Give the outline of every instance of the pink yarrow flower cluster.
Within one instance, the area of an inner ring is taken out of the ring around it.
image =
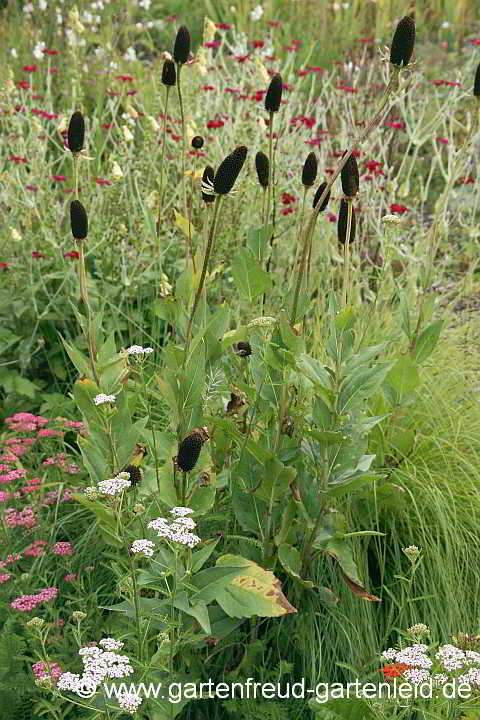
[[[35,679],[51,679],[55,681],[60,677],[62,673],[62,669],[58,663],[53,663],[39,662],[32,665],[32,671]]]
[[[36,523],[36,519],[31,508],[25,508],[19,512],[13,508],[6,508],[4,517],[7,527],[14,527],[18,526],[29,527],[34,527]]]
[[[27,470],[23,469],[12,469],[8,473],[0,475],[0,484],[8,484],[18,479],[24,478],[27,474]]]
[[[13,609],[25,612],[31,611],[40,604],[54,600],[57,596],[59,590],[55,587],[42,589],[39,593],[31,595],[24,595],[13,600],[10,605]]]
[[[80,468],[74,463],[69,463],[67,457],[66,453],[58,453],[43,461],[42,465],[47,466],[54,465],[61,468],[65,472],[69,474],[74,474],[80,471]]]
[[[21,412],[5,419],[5,421],[11,430],[18,431],[35,431],[49,423],[48,419],[42,416],[37,416],[27,412]]]
[[[73,555],[74,551],[72,547],[70,542],[58,542],[53,545],[51,550],[52,554],[57,555]]]

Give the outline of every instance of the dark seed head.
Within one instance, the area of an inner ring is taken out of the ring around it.
[[[390,62],[395,65],[403,67],[407,66],[410,61],[413,52],[415,41],[415,21],[409,16],[405,16],[397,25],[392,42],[390,56]]]
[[[475,73],[474,86],[473,93],[475,97],[480,98],[480,62]]]
[[[343,245],[345,245],[347,237],[348,215],[348,207],[349,203],[344,199],[342,197],[340,204],[340,208],[337,227],[338,233],[338,241]],[[356,225],[355,212],[352,206],[351,230],[350,231],[349,244],[353,244],[355,237]]]
[[[81,202],[77,200],[73,200],[70,205],[70,215],[72,235],[77,240],[83,240],[87,238],[88,232],[88,220],[86,211]]]
[[[269,112],[277,112],[280,107],[282,95],[282,79],[281,75],[277,73],[273,77],[267,90],[265,98],[265,109]]]
[[[198,150],[202,148],[204,144],[204,138],[200,136],[196,136],[192,139],[191,143],[193,148]]]
[[[352,197],[357,194],[359,187],[359,173],[356,159],[352,153],[341,170],[341,181],[344,194],[348,197]]]
[[[202,186],[209,186],[212,190],[212,194],[207,193],[202,190],[202,197],[205,203],[210,203],[215,201],[215,197],[213,193],[214,169],[210,166],[206,166],[203,173],[202,180]]]
[[[176,83],[176,74],[175,63],[171,60],[166,59],[164,62],[162,70],[162,83],[166,86],[174,86]]]
[[[175,62],[179,64],[183,64],[187,62],[189,57],[190,49],[190,34],[186,26],[181,26],[178,31],[176,37],[173,54]]]
[[[85,124],[83,116],[80,111],[75,111],[70,120],[67,133],[68,145],[69,150],[73,153],[78,153],[84,148]]]
[[[315,194],[313,202],[313,208],[315,209],[317,205],[319,200],[327,186],[327,182],[322,182],[318,188]],[[329,190],[319,209],[319,212],[323,212],[328,204],[330,197],[330,190]]]
[[[124,471],[129,473],[129,479],[132,486],[136,486],[140,483],[142,479],[142,475],[141,471],[139,467],[134,465],[129,465],[125,467]]]
[[[236,354],[241,357],[247,357],[251,355],[252,353],[252,349],[250,343],[245,341],[241,341],[237,343],[235,350]]]
[[[230,192],[232,189],[245,161],[248,150],[246,146],[239,146],[229,155],[224,159],[218,168],[214,180],[214,189],[216,194],[224,195]]]
[[[268,187],[269,181],[269,160],[266,154],[260,151],[256,155],[255,162],[258,180],[260,185],[265,189],[269,188]]]
[[[195,429],[180,443],[176,460],[177,466],[184,472],[189,472],[194,468],[198,460],[203,443],[208,439],[208,433],[203,427]]]
[[[302,172],[302,184],[306,187],[312,187],[316,179],[318,166],[317,159],[314,152],[310,152],[305,161]]]

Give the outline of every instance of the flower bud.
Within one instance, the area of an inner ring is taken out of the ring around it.
[[[230,154],[224,159],[218,168],[214,178],[214,190],[216,194],[225,195],[231,191],[240,172],[244,164],[248,150],[246,146],[239,146]]]
[[[337,225],[338,237],[338,241],[343,245],[345,245],[347,239],[348,219],[348,210],[349,202],[342,198],[340,204],[340,208]],[[355,239],[356,223],[355,212],[352,206],[351,226],[350,231],[349,244],[353,243]]]
[[[189,472],[194,468],[198,460],[203,443],[208,439],[208,434],[205,429],[199,428],[194,430],[180,443],[176,460],[177,466],[184,472]]]
[[[341,181],[344,194],[348,197],[353,197],[357,194],[359,187],[359,173],[356,159],[352,153],[341,170]]]
[[[269,112],[278,112],[281,102],[282,92],[282,79],[281,75],[277,73],[273,77],[267,90],[265,98],[265,109]]]
[[[394,65],[402,67],[407,66],[410,61],[413,52],[415,41],[415,21],[409,16],[405,16],[397,25],[392,42],[390,56],[390,62]]]
[[[318,188],[315,194],[313,202],[313,208],[315,209],[324,191],[327,186],[327,182],[322,182]],[[331,194],[329,190],[319,209],[319,212],[323,212],[328,204]]]
[[[264,189],[268,189],[269,179],[269,160],[266,154],[260,151],[256,155],[255,162],[257,175],[259,183]]]
[[[304,164],[302,172],[302,184],[306,187],[312,187],[316,179],[318,166],[317,159],[314,152],[310,152],[307,157]]]
[[[81,202],[77,200],[73,200],[70,205],[70,215],[72,235],[77,240],[86,240],[88,233],[88,218],[84,207]]]
[[[162,70],[162,83],[166,86],[174,86],[176,83],[176,74],[175,63],[171,60],[166,59],[164,62]]]
[[[69,150],[73,153],[78,153],[82,150],[84,145],[85,125],[84,119],[82,113],[79,111],[75,111],[70,120],[67,133],[68,145]]]
[[[181,26],[178,31],[176,37],[173,54],[175,62],[179,64],[183,64],[187,62],[189,57],[190,49],[190,35],[188,30],[186,26]]]
[[[214,169],[210,166],[206,166],[203,173],[202,180],[202,198],[206,203],[210,203],[215,201],[215,197],[213,193]],[[207,190],[208,188],[212,192],[205,192],[204,189]]]
[[[196,136],[192,138],[191,144],[194,149],[198,150],[202,148],[204,144],[204,140],[202,136]]]

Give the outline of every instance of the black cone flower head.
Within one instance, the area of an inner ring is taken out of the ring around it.
[[[474,87],[473,92],[474,96],[480,99],[480,62],[476,70],[474,82]]]
[[[139,467],[134,465],[129,465],[124,468],[124,471],[129,473],[129,479],[132,486],[136,486],[140,483],[142,479],[142,475],[141,471]]]
[[[176,83],[176,74],[175,63],[171,60],[166,59],[164,62],[162,70],[162,83],[166,86],[174,86]]]
[[[83,116],[80,111],[75,111],[70,120],[67,133],[68,144],[69,150],[73,153],[79,153],[84,148],[85,124]]]
[[[191,144],[193,148],[198,150],[202,148],[204,144],[204,138],[200,136],[196,136],[192,138]]]
[[[327,186],[327,182],[322,182],[318,188],[315,194],[313,202],[313,208],[315,209],[317,205],[319,200]],[[330,197],[330,190],[329,190],[319,209],[319,212],[323,212],[328,204]]]
[[[187,62],[189,57],[190,49],[190,34],[186,26],[181,26],[178,31],[176,37],[173,54],[175,62],[179,64],[183,64]]]
[[[344,246],[346,242],[348,221],[348,207],[349,203],[343,198],[341,200],[337,227],[338,233],[338,241]],[[355,212],[352,206],[352,214],[349,244],[353,243],[355,238],[356,224]]]
[[[282,95],[282,79],[281,75],[277,73],[273,77],[267,90],[265,98],[265,109],[269,112],[277,112],[280,107]]]
[[[410,61],[414,48],[416,31],[415,30],[415,21],[409,16],[405,16],[398,24],[393,37],[390,55],[390,62],[394,65],[406,67]]]
[[[72,235],[77,240],[86,240],[88,233],[88,220],[86,211],[81,202],[77,200],[73,200],[70,205],[70,215]]]
[[[318,166],[317,159],[314,152],[310,152],[305,161],[302,172],[302,184],[306,187],[312,187],[316,179]]]
[[[194,468],[198,460],[203,443],[209,439],[208,433],[204,427],[195,429],[180,443],[176,460],[177,467],[184,472],[189,472]]]
[[[268,189],[269,179],[269,160],[266,154],[260,151],[256,155],[255,162],[257,175],[259,183],[264,189]]]
[[[359,187],[359,172],[356,159],[352,153],[341,170],[341,180],[343,192],[347,197],[353,197],[357,194]]]
[[[243,357],[247,357],[251,355],[252,353],[252,349],[250,343],[245,341],[239,341],[236,346],[235,351],[238,356]]]
[[[212,166],[206,166],[203,173],[202,180],[202,197],[205,203],[210,203],[215,201],[215,197],[213,192],[214,170]],[[205,193],[204,189],[210,191]]]
[[[224,159],[218,168],[214,180],[214,190],[216,194],[224,195],[229,193],[232,189],[239,174],[244,164],[248,150],[246,146],[239,146],[229,155]]]

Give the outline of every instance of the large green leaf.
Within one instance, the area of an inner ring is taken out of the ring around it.
[[[247,301],[251,303],[256,297],[270,289],[272,281],[268,273],[261,268],[254,255],[251,251],[246,248],[241,248],[234,257],[231,268],[233,277],[237,288]]]
[[[282,593],[280,581],[269,571],[262,568],[254,562],[240,556],[224,555],[217,560],[217,567],[235,569],[241,571],[218,589],[216,600],[230,617],[251,617],[255,615],[263,617],[277,617],[297,611]]]

